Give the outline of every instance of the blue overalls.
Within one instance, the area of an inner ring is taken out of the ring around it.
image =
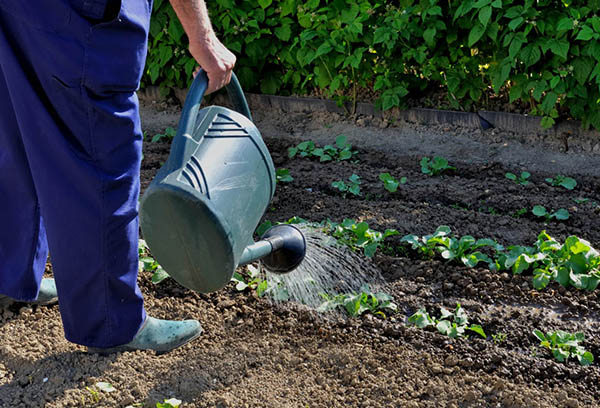
[[[134,337],[145,318],[142,296],[137,284],[138,252],[138,201],[142,138],[136,93],[145,61],[151,6],[151,0],[0,0],[0,293],[25,301],[36,299],[49,249],[58,291],[61,312],[66,338],[72,342],[95,347],[108,347],[127,343]]]

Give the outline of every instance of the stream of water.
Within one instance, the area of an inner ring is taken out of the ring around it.
[[[315,309],[325,301],[324,295],[332,297],[338,294],[346,293],[359,292],[362,286],[366,284],[374,291],[382,286],[384,281],[379,272],[371,263],[346,247],[337,243],[335,239],[323,233],[317,227],[306,224],[297,225],[305,235],[307,246],[305,258],[298,268],[287,274],[278,274],[267,271],[265,273],[269,288],[268,296],[275,301],[294,301],[308,306]]]

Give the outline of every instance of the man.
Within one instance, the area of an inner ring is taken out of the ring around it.
[[[58,295],[66,339],[101,352],[149,349],[164,353],[201,335],[201,325],[195,320],[178,322],[155,319],[146,315],[141,294],[137,285],[139,168],[141,160],[142,135],[136,94],[145,61],[151,6],[151,0],[0,0],[0,198],[0,294],[21,301],[52,303]],[[203,0],[170,0],[190,40],[189,51],[209,77],[208,92],[218,90],[229,82],[235,58],[214,35]],[[51,254],[55,281],[41,278],[49,250]]]

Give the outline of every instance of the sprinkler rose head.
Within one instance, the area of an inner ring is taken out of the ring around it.
[[[260,240],[267,240],[272,244],[274,251],[260,259],[267,270],[274,273],[283,274],[290,272],[297,268],[304,258],[306,251],[306,240],[303,233],[296,226],[285,224],[280,224],[272,227],[265,232]]]

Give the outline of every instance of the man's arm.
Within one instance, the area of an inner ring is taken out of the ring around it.
[[[228,84],[231,78],[231,73],[236,61],[235,55],[228,50],[219,40],[214,33],[208,14],[204,0],[169,0],[180,21],[189,39],[189,48],[190,52],[200,67],[206,71],[209,80],[207,94],[215,91]]]

